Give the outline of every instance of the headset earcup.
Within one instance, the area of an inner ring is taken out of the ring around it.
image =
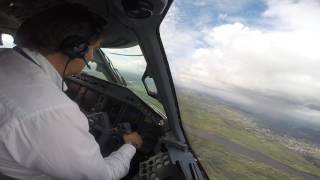
[[[82,38],[78,36],[70,36],[63,40],[63,41],[60,47],[60,51],[66,55],[71,59],[80,58],[84,58],[84,57],[89,50],[88,43]]]

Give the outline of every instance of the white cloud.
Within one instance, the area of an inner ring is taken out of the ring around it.
[[[316,0],[280,0],[282,1],[276,0],[267,0],[266,2],[269,7],[269,9],[263,13],[265,17],[274,18],[275,22],[278,27],[288,28],[292,29],[319,30],[320,28],[319,18],[320,16],[320,1]]]
[[[320,1],[314,0],[265,0],[268,7],[263,14],[261,21],[267,21],[272,24],[272,29],[268,28],[261,28],[243,24],[238,22],[216,26],[210,28],[206,27],[195,36],[192,28],[181,31],[177,29],[178,25],[174,25],[175,29],[174,34],[176,38],[164,38],[165,48],[170,49],[169,58],[174,78],[177,83],[189,84],[194,86],[197,83],[213,88],[227,89],[231,87],[235,87],[269,95],[276,97],[281,97],[295,100],[305,104],[309,102],[320,104],[320,69]],[[181,43],[181,41],[195,42],[200,40],[188,38],[200,38],[208,45],[204,47],[200,47],[188,46],[188,43]],[[311,110],[303,114],[307,115],[320,117],[319,112],[315,113]]]
[[[160,29],[161,31],[161,38],[165,45],[165,47],[171,47],[165,49],[167,54],[170,54],[170,58],[181,59],[188,57],[192,55],[192,51],[189,51],[196,49],[196,44],[199,39],[199,35],[201,36],[199,33],[192,29],[186,29],[178,24],[178,21],[180,21],[182,17],[179,17],[180,11],[176,6],[172,6],[166,17],[161,25]]]

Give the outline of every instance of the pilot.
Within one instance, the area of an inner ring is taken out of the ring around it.
[[[143,142],[141,136],[135,132],[123,136],[124,145],[104,159],[93,136],[89,133],[88,120],[80,110],[77,104],[67,97],[62,90],[64,86],[63,78],[68,75],[79,74],[85,65],[83,57],[87,60],[93,59],[93,52],[99,47],[102,36],[102,29],[105,24],[104,20],[80,5],[60,5],[42,12],[26,20],[15,33],[15,43],[17,47],[0,52],[0,172],[8,176],[18,179],[42,180],[53,179],[71,179],[78,180],[82,179],[99,180],[105,179],[110,180],[123,178],[129,171],[130,162],[136,151],[136,146],[140,146]]]

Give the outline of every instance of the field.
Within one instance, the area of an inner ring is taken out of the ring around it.
[[[316,154],[312,154],[300,153],[289,148],[285,144],[281,143],[276,139],[268,137],[258,131],[255,123],[246,116],[219,102],[215,102],[207,97],[193,91],[178,89],[178,95],[179,103],[183,121],[188,134],[189,140],[211,179],[320,179],[320,165]]]
[[[254,161],[248,157],[242,156],[236,153],[228,152],[223,146],[218,144],[214,144],[196,136],[190,135],[189,139],[193,146],[197,147],[196,152],[199,157],[202,164],[205,168],[211,180],[212,179],[253,179],[251,180],[260,179],[290,179],[291,177],[287,174],[273,168],[262,163]]]

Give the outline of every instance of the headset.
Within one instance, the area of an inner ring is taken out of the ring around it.
[[[84,62],[89,69],[91,69],[90,65],[89,65],[87,60],[86,60],[85,56],[89,50],[89,46],[87,41],[83,38],[81,36],[75,35],[71,35],[73,36],[69,36],[63,40],[59,49],[63,54],[67,55],[69,59],[66,65],[65,66],[62,76],[62,83],[61,88],[62,86],[62,91],[64,91],[64,80],[65,72],[69,63],[74,59],[79,58],[83,59]]]
[[[59,50],[63,53],[69,57],[69,61],[74,59],[77,58],[81,58],[89,69],[91,69],[90,64],[89,66],[88,62],[85,57],[86,54],[89,50],[88,43],[82,37],[77,35],[73,35],[66,38],[62,41],[61,45]]]

